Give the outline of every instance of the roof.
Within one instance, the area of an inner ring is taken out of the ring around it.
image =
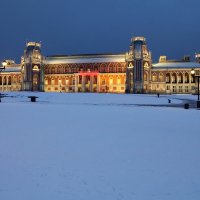
[[[173,69],[182,68],[189,69],[196,68],[200,68],[200,63],[194,62],[165,62],[163,63],[156,63],[152,65],[153,69]]]
[[[104,56],[108,56],[117,55],[121,55],[125,53],[114,54],[112,53],[93,53],[91,54],[76,54],[72,55],[74,54],[70,55],[64,55],[66,54],[60,55],[52,55],[46,57],[89,57]]]
[[[8,72],[21,72],[21,65],[19,64],[15,64],[13,65],[7,66],[4,71],[3,69],[1,73]]]
[[[82,54],[84,55],[80,55],[64,56],[50,56],[46,57],[45,64],[57,64],[74,63],[96,63],[113,62],[125,62],[125,54],[113,54],[115,55],[109,54]]]

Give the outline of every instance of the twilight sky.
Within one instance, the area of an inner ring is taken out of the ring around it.
[[[181,58],[185,55],[190,55],[193,59],[195,52],[200,52],[200,27],[199,23],[200,15],[199,9],[200,5],[200,0],[106,0],[0,0],[0,6],[1,10],[0,15],[0,60],[9,58],[14,59],[19,63],[26,41],[42,41],[43,55],[63,54],[98,53],[118,53],[127,51],[129,47],[131,36],[143,36],[147,38],[148,46],[153,54],[153,60],[156,61],[160,55],[166,55],[171,59]]]

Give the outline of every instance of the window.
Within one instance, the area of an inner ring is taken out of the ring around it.
[[[75,84],[75,78],[73,78],[72,83],[74,86]]]
[[[178,79],[178,83],[183,83],[183,78],[181,74],[179,74]]]
[[[144,73],[144,81],[147,81],[147,75],[148,74]]]
[[[8,80],[8,85],[11,85],[11,77],[9,75]]]
[[[153,74],[152,79],[153,82],[156,82],[157,81],[157,77],[156,74]]]
[[[191,76],[191,83],[195,83],[195,80],[194,76]]]
[[[167,86],[167,90],[170,90],[170,86],[168,84]]]
[[[15,75],[13,78],[13,83],[17,83],[17,79]]]
[[[177,81],[176,74],[173,74],[172,77],[172,83],[176,83]]]
[[[179,86],[179,92],[182,93],[182,86]]]
[[[6,82],[6,77],[4,77],[3,82],[4,85],[8,84]]]
[[[163,82],[164,81],[164,77],[163,74],[159,74],[159,82]]]
[[[54,85],[55,84],[55,80],[53,79],[51,79],[51,84]]]
[[[102,79],[102,85],[105,85],[106,84],[105,79]]]
[[[173,93],[177,92],[176,91],[176,86],[173,86]]]
[[[103,64],[101,67],[101,72],[104,73],[105,73],[105,70],[106,68]]]
[[[188,86],[185,86],[185,92],[187,92],[188,94],[189,90]]]
[[[185,83],[189,83],[189,76],[187,72],[185,75]]]
[[[113,84],[113,80],[114,79],[110,78],[109,83],[111,86]]]
[[[194,90],[195,90],[195,86],[192,86],[191,89]]]
[[[170,74],[166,74],[166,83],[170,83]]]
[[[117,80],[117,84],[121,84],[121,79],[119,77]]]

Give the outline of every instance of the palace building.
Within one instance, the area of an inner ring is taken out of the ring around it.
[[[200,72],[200,54],[196,54],[195,61],[191,61],[189,56],[185,56],[182,60],[167,60],[166,56],[160,56],[159,62],[154,64],[152,62],[152,56],[147,46],[146,39],[143,37],[133,37],[131,40],[130,48],[128,52],[120,54],[91,54],[73,55],[43,56],[41,49],[41,44],[36,42],[31,42],[27,43],[20,64],[17,64],[11,60],[5,60],[1,68],[3,69],[0,73],[0,91],[34,91],[57,92],[83,92],[116,93],[195,93],[197,89],[197,84],[194,77],[190,75],[193,68],[197,74]]]

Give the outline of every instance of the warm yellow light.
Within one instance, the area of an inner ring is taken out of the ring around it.
[[[132,63],[129,63],[129,64],[128,68],[131,69],[134,67]]]
[[[193,68],[191,71],[192,76],[193,75],[195,74],[195,70]]]
[[[33,68],[33,71],[39,71],[39,68],[36,64]]]
[[[5,61],[2,62],[3,67],[5,67],[7,64],[7,62]]]
[[[118,78],[117,83],[118,85],[121,84],[121,80],[122,79]]]

